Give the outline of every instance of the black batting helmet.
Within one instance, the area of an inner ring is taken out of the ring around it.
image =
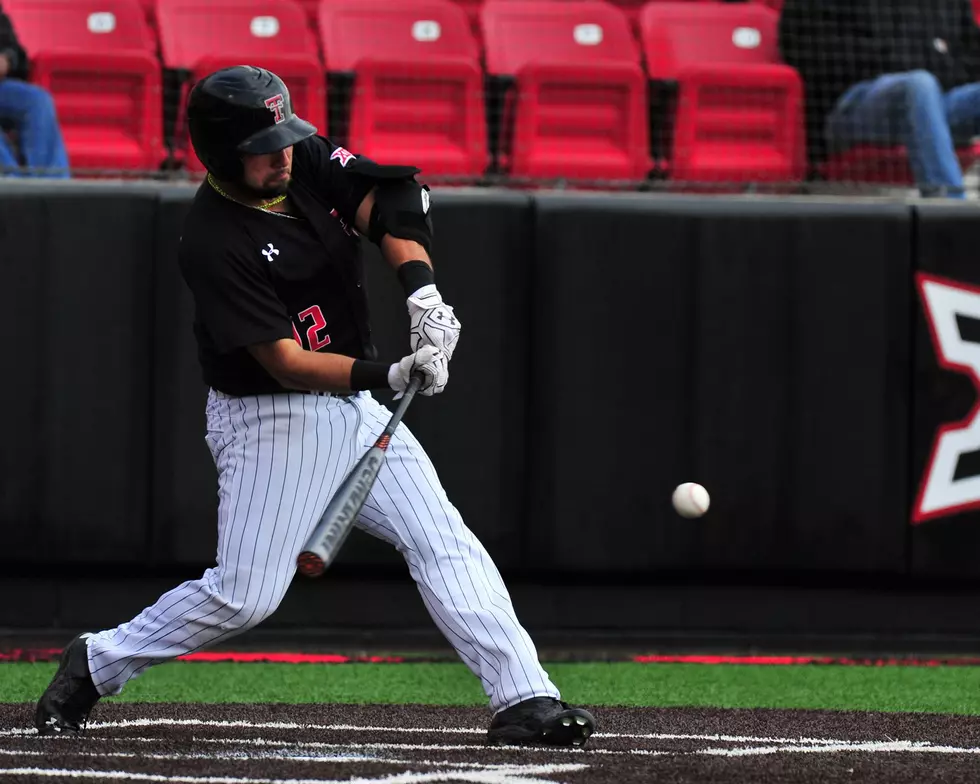
[[[288,89],[280,78],[268,70],[242,65],[218,70],[197,82],[188,99],[187,114],[191,141],[195,152],[208,171],[220,179],[235,181],[242,176],[241,154],[250,153],[270,153],[283,149],[317,133],[317,128],[294,114]]]

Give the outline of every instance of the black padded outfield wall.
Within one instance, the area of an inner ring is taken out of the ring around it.
[[[152,403],[153,234],[157,205],[155,193],[123,188],[94,189],[71,185],[56,189],[27,185],[6,187],[0,194],[0,331],[4,343],[0,405],[5,417],[0,447],[0,514],[5,538],[0,556],[6,563],[139,563],[148,556]]]
[[[915,575],[948,578],[980,578],[980,421],[977,395],[980,370],[980,215],[970,206],[929,206],[916,209],[916,256],[918,264],[915,286],[917,305],[914,324],[913,475],[915,480],[910,501],[912,571]]]
[[[898,573],[905,569],[905,500],[909,379],[910,241],[908,210],[898,205],[868,206],[689,199],[664,201],[630,197],[589,200],[572,196],[538,198],[533,307],[534,363],[530,391],[530,417],[541,430],[529,441],[533,559],[554,568],[647,572],[667,569],[828,570]],[[704,483],[714,499],[710,515],[696,524],[677,517],[670,504],[671,490],[683,480]]]
[[[721,573],[750,580],[770,574],[977,578],[978,514],[968,501],[916,518],[917,497],[939,427],[966,418],[976,401],[970,377],[939,367],[922,305],[922,287],[930,281],[956,293],[954,333],[980,352],[980,310],[969,312],[980,278],[980,212],[975,208],[874,203],[437,189],[435,259],[440,287],[465,325],[447,393],[415,403],[406,420],[426,446],[452,499],[506,574],[551,578],[697,579]],[[9,413],[1,449],[0,519],[7,534],[0,561],[12,573],[29,575],[42,564],[67,569],[87,564],[153,568],[191,576],[214,562],[217,481],[204,440],[204,396],[191,329],[192,305],[174,256],[193,187],[5,183],[0,192],[0,311],[7,348],[0,404]],[[407,312],[395,279],[372,248],[367,258],[376,343],[392,361],[407,352]],[[356,533],[337,562],[363,577],[404,571],[400,557],[384,544]],[[671,489],[687,480],[703,482],[712,494],[712,512],[699,522],[680,520],[669,506]],[[954,483],[980,473],[980,444],[966,440]]]

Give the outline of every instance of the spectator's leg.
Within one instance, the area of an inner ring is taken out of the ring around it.
[[[964,198],[963,179],[947,119],[946,101],[942,88],[932,74],[920,70],[905,73],[889,74],[855,86],[844,95],[828,117],[826,131],[831,148],[840,148],[862,143],[881,144],[904,144],[908,150],[910,165],[917,184],[924,195],[944,194],[954,198]]]
[[[17,170],[21,165],[14,155],[4,135],[0,132],[0,176],[17,176]]]
[[[68,177],[68,160],[53,101],[49,93],[42,88],[16,79],[2,79],[0,83],[0,116],[9,118],[17,124],[22,154],[27,167],[35,169],[50,169],[55,171],[39,175],[62,178]]]

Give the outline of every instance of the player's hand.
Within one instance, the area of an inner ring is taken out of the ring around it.
[[[417,291],[406,300],[410,319],[410,344],[413,351],[417,351],[424,346],[433,346],[443,351],[447,361],[451,360],[461,331],[461,324],[455,315],[452,307],[444,303],[441,295],[434,285],[427,285]]]
[[[419,372],[423,377],[418,393],[424,396],[430,396],[441,393],[448,383],[448,360],[442,351],[432,346],[424,346],[416,352],[391,365],[388,376],[389,386],[398,393],[394,399],[400,399],[407,388],[413,373]]]

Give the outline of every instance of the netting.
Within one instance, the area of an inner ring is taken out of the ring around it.
[[[695,190],[709,189],[814,191],[889,186],[946,185],[972,166],[980,100],[963,99],[957,122],[945,124],[921,107],[931,99],[948,102],[949,91],[980,78],[980,35],[969,0],[785,0],[674,0],[61,0],[2,0],[16,37],[0,36],[0,121],[0,166],[7,174],[68,172],[73,177],[199,178],[204,172],[189,143],[183,108],[190,88],[199,78],[226,65],[251,64],[277,72],[289,87],[295,112],[349,150],[385,163],[417,164],[429,183]],[[836,103],[855,82],[878,78],[898,68],[907,75],[875,116],[864,111],[833,119]],[[26,84],[44,88],[40,93],[18,89]],[[57,155],[59,134],[66,154]]]

